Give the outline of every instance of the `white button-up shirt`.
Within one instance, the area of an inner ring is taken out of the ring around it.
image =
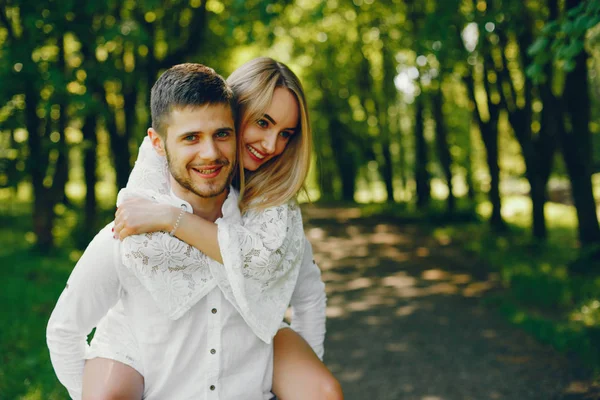
[[[49,321],[47,339],[52,362],[58,377],[74,399],[80,398],[83,367],[88,349],[86,338],[93,327],[98,326],[92,349],[96,347],[95,356],[112,358],[134,367],[145,377],[144,399],[218,399],[222,400],[245,399],[250,400],[269,399],[272,380],[272,346],[259,339],[218,287],[214,288],[198,301],[181,317],[175,320],[168,318],[136,277],[121,263],[122,242],[113,239],[110,223],[92,241],[75,267]],[[318,356],[322,358],[325,327],[325,295],[318,268],[312,261],[312,250],[308,242],[292,301],[294,315],[292,325],[313,347]],[[115,337],[120,341],[118,346],[114,346]],[[108,355],[101,349],[112,349]]]

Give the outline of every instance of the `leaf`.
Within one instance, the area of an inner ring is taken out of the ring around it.
[[[530,56],[534,56],[545,50],[547,46],[549,43],[549,39],[546,37],[542,36],[537,39],[527,50],[527,54]]]
[[[576,65],[575,61],[571,59],[564,61],[564,63],[562,69],[566,72],[570,72],[574,70]]]
[[[574,25],[572,21],[567,21],[563,23],[561,27],[561,30],[564,34],[569,35],[573,32]]]
[[[565,49],[564,54],[565,52],[564,58],[568,59],[573,58],[575,58],[584,48],[584,44],[582,40],[573,40]]]
[[[587,20],[586,30],[592,29],[594,27],[598,24],[600,23],[600,14],[599,16],[591,17]]]
[[[582,2],[576,7],[568,11],[567,14],[568,17],[573,18],[582,13],[585,5],[585,2]]]
[[[557,21],[553,21],[544,25],[544,26],[541,31],[543,34],[550,35],[554,34],[558,31],[560,26],[558,22]]]
[[[526,75],[533,79],[534,81],[539,80],[539,79],[544,77],[544,74],[542,66],[537,63],[533,63],[527,67],[526,70]]]
[[[591,16],[585,15],[586,14],[578,16],[574,23],[574,31],[578,34],[582,34],[587,30],[587,26],[589,22],[590,19],[592,19]]]

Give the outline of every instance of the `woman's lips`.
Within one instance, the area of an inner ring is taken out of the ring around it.
[[[266,156],[251,146],[250,145],[246,145],[246,149],[251,158],[257,162],[263,162]]]

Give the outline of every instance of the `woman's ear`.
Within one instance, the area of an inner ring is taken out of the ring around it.
[[[147,132],[153,147],[158,154],[164,157],[166,153],[165,150],[164,140],[153,128],[149,128]]]

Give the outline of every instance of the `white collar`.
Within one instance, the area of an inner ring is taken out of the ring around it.
[[[222,217],[218,218],[215,222],[220,220],[222,218],[226,220],[232,220],[237,221],[241,223],[241,213],[238,205],[239,193],[234,187],[230,185],[228,195],[222,205],[221,212]],[[190,203],[185,200],[180,198],[171,187],[170,191],[170,195],[182,208],[183,206],[188,213],[193,213],[193,208]]]

